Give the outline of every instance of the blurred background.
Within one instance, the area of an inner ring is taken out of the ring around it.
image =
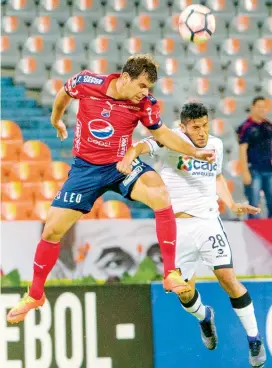
[[[120,71],[124,60],[136,53],[152,53],[160,64],[159,80],[152,92],[160,104],[163,122],[170,127],[178,127],[179,111],[183,103],[192,100],[202,101],[209,108],[211,133],[221,138],[224,144],[224,158],[223,171],[235,200],[241,202],[247,201],[239,155],[239,136],[242,124],[252,115],[252,100],[261,95],[263,103],[261,114],[263,122],[272,121],[272,2],[264,0],[73,0],[1,0],[1,254],[1,270],[3,291],[1,315],[23,290],[15,287],[25,286],[32,276],[33,257],[51,201],[66,179],[72,160],[71,151],[78,104],[75,99],[68,108],[63,121],[68,125],[69,138],[62,142],[57,139],[55,130],[50,123],[50,113],[55,96],[68,78],[84,69],[103,74]],[[202,347],[194,327],[187,338],[183,332],[168,346],[163,338],[176,328],[176,319],[167,325],[161,324],[164,309],[179,312],[173,296],[163,296],[160,283],[146,286],[146,282],[160,280],[162,267],[160,252],[156,237],[153,212],[142,204],[126,200],[115,193],[109,192],[98,199],[92,211],[70,230],[64,239],[59,261],[53,270],[48,285],[66,285],[59,289],[49,287],[47,311],[40,323],[47,323],[51,343],[42,340],[42,334],[34,334],[36,319],[30,317],[24,335],[22,328],[0,342],[4,344],[0,367],[61,367],[122,368],[145,367],[168,368],[176,364],[193,367],[246,367],[247,354],[242,331],[227,306],[223,309],[230,322],[220,349],[212,358]],[[262,321],[261,327],[267,345],[272,353],[272,291],[270,278],[272,273],[272,222],[267,208],[272,201],[272,185],[268,184],[265,193],[262,187],[258,189],[260,195],[261,219],[237,218],[219,201],[221,215],[232,245],[234,262],[238,276],[252,279],[248,286],[256,300],[257,313]],[[202,4],[208,6],[216,16],[216,31],[209,42],[199,45],[183,41],[178,32],[178,19],[181,12],[190,4]],[[53,322],[55,308],[62,292],[78,300],[78,307],[65,304],[72,316]],[[220,312],[221,305],[217,300],[226,298],[212,280],[199,285],[208,299],[213,289],[212,299]],[[63,354],[53,351],[58,344],[55,330],[63,323],[71,339]],[[73,348],[73,328],[77,328],[73,318],[73,310],[82,317],[82,337],[77,346],[80,352],[76,354]],[[97,322],[84,319],[87,307],[96,309],[95,297],[97,297]],[[108,299],[115,305],[121,304],[119,323],[111,314]],[[183,319],[178,326],[182,330],[190,329],[194,322],[181,311]],[[149,135],[148,130],[139,124],[134,133],[134,141]],[[122,325],[112,337],[103,322],[105,314],[109,317],[108,325]],[[198,275],[200,279],[211,280],[212,274],[205,266],[200,266]],[[161,157],[150,158],[146,156],[142,159],[159,170],[161,166]],[[34,349],[24,347],[27,337],[34,345],[39,339],[42,343]],[[90,341],[96,341],[97,348],[87,354]],[[96,322],[99,336],[89,330]],[[272,140],[271,129],[267,136],[268,147]],[[102,290],[97,284],[113,283]],[[140,311],[133,318],[130,311],[136,308]],[[223,330],[224,320],[222,315],[218,327]],[[135,303],[127,304],[132,297]],[[87,330],[86,347],[84,334]],[[272,170],[269,175],[271,184]]]

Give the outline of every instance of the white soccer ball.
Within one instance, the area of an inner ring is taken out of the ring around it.
[[[184,40],[196,43],[202,43],[208,41],[214,32],[215,32],[216,24],[215,18],[211,11],[208,7],[201,5],[191,5],[186,8],[180,15],[179,20],[179,32],[181,36]]]

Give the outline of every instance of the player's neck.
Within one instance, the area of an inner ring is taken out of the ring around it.
[[[110,82],[106,93],[109,97],[120,100],[124,98],[122,97],[118,91],[117,87],[118,81],[120,79],[116,78],[114,79],[112,79],[111,82]]]
[[[264,120],[265,119],[261,118],[258,116],[252,114],[251,117],[254,122],[258,123],[262,123]]]

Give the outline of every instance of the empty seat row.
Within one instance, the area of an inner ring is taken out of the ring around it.
[[[178,14],[168,17],[164,17],[165,25],[162,29],[161,24],[156,18],[151,17],[147,14],[141,14],[134,18],[130,24],[123,19],[111,14],[108,14],[102,18],[100,17],[96,28],[86,16],[75,16],[68,18],[65,23],[64,27],[60,27],[56,20],[48,16],[40,16],[35,18],[29,29],[20,18],[15,16],[7,16],[3,17],[1,29],[2,29],[2,35],[7,35],[11,37],[13,41],[22,44],[28,36],[41,36],[46,40],[53,42],[62,35],[65,36],[76,36],[87,45],[97,35],[107,35],[115,38],[116,41],[122,42],[129,36],[140,36],[154,43],[159,38],[164,36],[169,37],[180,38],[178,31]],[[267,37],[271,34],[271,17],[261,18],[260,23],[246,15],[240,15],[232,19],[229,29],[226,26],[225,21],[218,21],[216,31],[212,39],[219,41],[229,36],[240,37],[252,41],[262,36]],[[260,31],[259,24],[263,24]]]
[[[60,0],[43,0],[35,2],[34,0],[8,0],[4,10],[6,15],[17,15],[29,22],[37,15],[50,15],[60,22],[64,22],[70,14],[75,15],[84,15],[94,20],[101,18],[103,14],[112,13],[119,16],[128,19],[133,17],[140,12],[148,13],[155,17],[163,18],[166,14],[170,14],[174,12],[181,12],[188,6],[192,4],[192,0],[174,0],[169,2],[162,0],[142,0],[136,1],[130,0],[109,0],[105,1],[79,0],[72,1]],[[240,0],[236,8],[235,1],[207,0],[195,0],[194,4],[200,3],[206,5],[214,12],[216,16],[223,17],[230,19],[238,12],[245,12],[251,16],[265,16],[269,10],[266,4],[270,1],[260,0]]]

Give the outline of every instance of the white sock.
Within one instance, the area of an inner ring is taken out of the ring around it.
[[[188,303],[184,303],[180,300],[182,307],[189,313],[196,317],[199,321],[203,321],[205,319],[206,313],[206,307],[202,303],[200,295],[196,289],[195,292],[195,293],[192,299]]]
[[[242,296],[238,298],[230,298],[233,309],[239,318],[243,326],[246,331],[248,336],[252,337],[256,337],[258,334],[258,328],[256,319],[254,311],[254,307],[248,292]]]

